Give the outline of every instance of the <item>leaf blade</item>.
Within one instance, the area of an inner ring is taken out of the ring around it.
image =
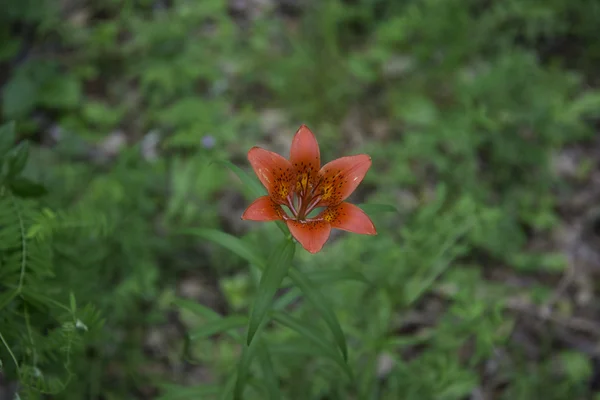
[[[217,385],[201,385],[188,387],[169,384],[165,384],[160,387],[166,391],[157,398],[157,400],[187,400],[196,396],[214,396],[220,394],[221,388]]]
[[[222,320],[226,318],[234,317],[243,318],[245,323],[240,326],[246,325],[247,321],[247,317],[235,315],[224,317],[208,307],[193,301],[185,299],[180,298],[176,298],[171,302],[181,308],[189,311],[193,313],[206,319],[211,320],[217,321]],[[242,342],[242,336],[237,332],[230,329],[234,328],[230,328],[221,331],[225,332],[236,341]],[[235,324],[233,322],[228,322],[225,326],[233,324],[235,328]],[[192,340],[189,334],[188,337]]]
[[[220,245],[236,254],[258,268],[264,270],[266,266],[266,261],[261,257],[248,245],[235,236],[214,229],[196,228],[191,228],[180,231],[181,234],[191,234],[213,242]]]
[[[347,269],[346,270],[342,269],[336,270],[331,269],[329,270],[314,270],[305,273],[305,276],[312,282],[317,285],[322,285],[334,283],[342,281],[355,281],[370,284],[371,282],[360,272]],[[291,282],[287,284],[283,286],[291,286]]]
[[[194,341],[214,335],[214,334],[223,333],[246,326],[248,320],[246,317],[238,315],[232,315],[221,318],[215,318],[212,320],[208,321],[202,326],[189,333],[190,340]]]
[[[6,153],[8,153],[13,146],[16,138],[15,129],[15,121],[10,121],[0,126],[0,161]]]
[[[234,400],[242,400],[243,391],[247,381],[248,381],[248,376],[251,363],[255,356],[260,340],[254,340],[247,347],[245,344],[242,351],[242,355],[239,362],[237,372],[237,378],[235,382],[235,386],[233,392],[233,396]]]
[[[348,350],[345,337],[338,320],[335,314],[329,305],[326,299],[320,291],[313,286],[304,273],[293,266],[289,271],[289,275],[298,288],[303,292],[306,297],[313,305],[321,315],[331,331],[338,346],[346,362],[348,358]]]
[[[266,388],[269,395],[270,400],[278,400],[281,398],[281,394],[277,380],[277,375],[276,377],[275,371],[268,348],[262,340],[260,340],[259,347],[257,353],[257,357],[262,370]]]
[[[331,346],[334,344],[328,342],[322,338],[323,335],[315,329],[303,323],[299,320],[289,315],[279,311],[275,311],[272,315],[274,321],[295,331],[313,343],[328,357],[333,361],[347,374],[348,378],[352,381],[354,378],[353,372],[337,350]]]
[[[295,249],[294,243],[290,240],[284,239],[283,243],[275,248],[270,256],[260,281],[257,294],[253,304],[248,325],[247,344],[250,345],[260,324],[263,322],[268,315],[269,310],[272,305],[275,294],[280,287],[283,280],[286,277],[292,261]]]

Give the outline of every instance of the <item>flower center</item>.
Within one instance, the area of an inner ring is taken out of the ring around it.
[[[321,194],[317,191],[318,185],[313,185],[306,179],[299,179],[297,187],[286,197],[287,203],[285,204],[288,208],[292,216],[292,218],[301,221],[306,220],[309,214],[317,208],[317,205],[321,199]]]

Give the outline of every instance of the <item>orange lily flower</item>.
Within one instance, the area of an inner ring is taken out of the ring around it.
[[[260,197],[247,208],[241,218],[245,220],[262,221],[284,220],[294,238],[310,253],[318,253],[329,238],[332,228],[368,235],[376,235],[376,230],[370,218],[358,207],[345,201],[361,182],[371,165],[371,158],[364,154],[339,158],[326,164],[321,169],[319,148],[315,135],[303,124],[294,135],[289,160],[273,152],[257,147],[249,149],[248,158],[258,178],[268,191],[268,195]],[[317,216],[311,218],[307,217],[314,209],[325,207]]]

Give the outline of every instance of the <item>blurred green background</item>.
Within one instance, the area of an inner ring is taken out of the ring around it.
[[[15,122],[16,138],[10,138],[8,124],[0,133],[0,148],[6,147],[0,189],[0,398],[63,399],[221,399],[240,357],[240,345],[229,335],[205,330],[218,318],[192,306],[203,305],[222,315],[247,315],[259,278],[247,261],[212,241],[177,233],[186,228],[212,228],[234,235],[263,257],[282,237],[276,226],[240,221],[240,215],[251,199],[239,178],[216,160],[228,160],[251,173],[245,154],[254,144],[287,155],[294,131],[304,122],[316,133],[324,161],[359,152],[372,155],[373,167],[353,197],[355,203],[393,204],[397,213],[372,213],[379,236],[335,234],[317,256],[297,248],[295,264],[300,270],[364,274],[368,283],[322,279],[320,287],[339,319],[350,346],[349,366],[357,377],[351,382],[340,368],[297,333],[280,325],[269,326],[263,335],[273,363],[253,363],[244,399],[270,399],[271,388],[278,385],[282,399],[304,400],[553,399],[600,399],[600,308],[597,279],[600,274],[600,1],[590,0],[3,0],[0,15],[0,119]],[[331,340],[313,307],[287,288],[285,311]]]

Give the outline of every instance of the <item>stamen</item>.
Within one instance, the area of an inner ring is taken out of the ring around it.
[[[291,192],[287,197],[288,204],[287,204],[291,211],[294,217],[297,217],[297,213],[298,214],[295,207],[294,208],[294,203]]]
[[[311,211],[315,209],[316,205],[318,204],[321,199],[321,196],[317,196],[313,198],[306,209],[305,214],[307,214],[308,215]]]

